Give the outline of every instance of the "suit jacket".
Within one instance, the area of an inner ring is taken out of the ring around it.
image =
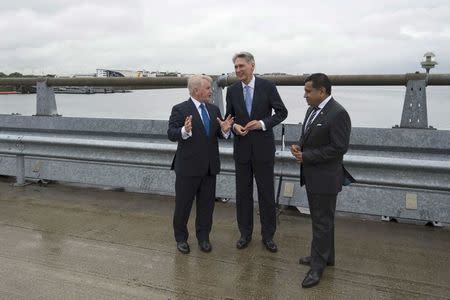
[[[261,162],[274,160],[275,147],[274,136],[272,128],[282,122],[287,116],[288,112],[281,99],[275,85],[271,82],[255,76],[255,84],[251,115],[249,116],[246,108],[243,93],[242,83],[239,81],[227,88],[226,101],[226,116],[230,115],[234,117],[235,123],[244,126],[252,120],[262,120],[266,126],[266,131],[259,130],[251,131],[245,136],[234,135],[234,159],[241,163],[247,163],[251,158]],[[272,116],[272,110],[276,111]]]
[[[206,103],[206,107],[210,118],[210,135],[208,137],[200,115],[193,101],[189,98],[188,100],[174,106],[169,120],[169,127],[167,133],[169,140],[178,142],[177,149],[173,160],[171,169],[175,171],[177,175],[186,176],[196,176],[215,175],[220,172],[220,164],[218,142],[217,138],[222,136],[220,125],[217,121],[217,117],[222,118],[218,107],[210,103]],[[188,115],[192,115],[192,136],[184,141],[182,138],[181,130],[184,125],[185,119]]]
[[[342,185],[346,182],[356,182],[353,178],[345,169],[343,165],[343,156],[348,150],[351,128],[351,120],[346,110],[337,102],[332,97],[312,123],[308,131],[305,133],[305,125],[308,117],[312,111],[312,107],[308,108],[302,128],[302,133],[299,144],[303,153],[303,162],[301,165],[301,185],[306,185],[306,190],[311,193],[330,194],[336,194],[342,190]]]

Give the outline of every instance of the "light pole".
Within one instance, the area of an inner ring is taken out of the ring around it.
[[[422,68],[424,68],[425,69],[427,74],[429,74],[430,69],[436,67],[434,66],[438,64],[435,60],[435,54],[431,52],[428,52],[424,54],[424,59],[421,63]]]

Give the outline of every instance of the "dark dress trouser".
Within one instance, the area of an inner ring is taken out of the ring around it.
[[[309,205],[312,222],[312,231],[313,235],[311,247],[311,269],[316,270],[323,270],[325,267],[327,262],[334,264],[335,257],[334,240],[334,220],[337,194],[316,194],[307,192],[307,196]]]
[[[245,163],[240,163],[236,160],[235,164],[236,170],[236,191],[237,197],[236,201],[237,213],[237,221],[241,236],[247,237],[252,235],[253,229],[253,207],[254,203],[253,196],[253,175],[256,181],[258,194],[258,200],[260,212],[261,231],[262,239],[267,240],[272,240],[276,230],[276,209],[274,191],[274,162],[260,162],[256,163],[252,161]]]
[[[211,230],[215,201],[216,175],[194,176],[184,176],[176,175],[175,190],[176,194],[175,205],[175,209],[173,221],[175,240],[178,242],[187,241],[188,235],[187,225],[194,198],[196,198],[196,220],[195,224],[196,232],[196,236],[199,241],[209,241],[209,234]]]

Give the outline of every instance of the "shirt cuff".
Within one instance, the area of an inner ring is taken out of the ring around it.
[[[262,129],[264,131],[266,131],[266,127],[264,122],[262,120],[258,121],[261,123]]]
[[[183,126],[181,130],[182,139],[185,140],[186,140],[192,136],[192,131],[189,133],[186,132],[185,126]]]

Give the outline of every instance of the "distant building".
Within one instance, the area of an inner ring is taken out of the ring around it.
[[[156,71],[152,71],[149,75],[149,77],[180,77],[182,76],[181,73],[177,72],[166,72]]]
[[[96,72],[96,76],[99,77],[125,77],[122,73],[115,70],[101,69],[97,69]]]
[[[87,78],[96,77],[96,73],[92,73],[90,74],[75,74],[71,77],[76,78]]]
[[[287,73],[279,72],[273,72],[271,73],[264,73],[263,76],[283,76],[288,75]]]
[[[96,72],[96,76],[99,77],[128,77],[135,78],[150,77],[150,72],[145,70],[123,70],[103,69],[97,69]]]

